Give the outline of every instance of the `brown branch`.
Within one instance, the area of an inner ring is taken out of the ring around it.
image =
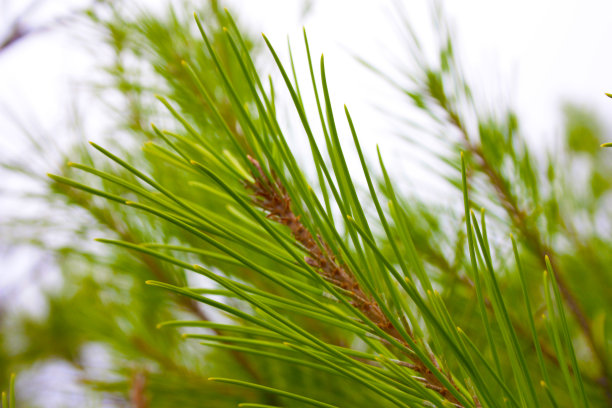
[[[398,331],[383,312],[379,304],[362,289],[354,274],[338,261],[327,244],[320,237],[314,238],[312,234],[300,221],[300,217],[294,213],[291,207],[291,199],[282,184],[277,179],[271,180],[264,174],[259,163],[248,155],[249,160],[257,170],[257,174],[253,174],[255,182],[244,182],[247,187],[254,192],[254,203],[265,210],[268,218],[288,227],[296,241],[300,243],[309,254],[304,260],[324,278],[350,293],[352,306],[358,309],[369,319],[380,328],[403,344],[408,348],[407,344]],[[460,407],[458,400],[453,395],[416,355],[410,353],[409,357],[413,364],[410,368],[421,375],[425,381],[425,386],[434,390],[450,402]],[[433,366],[438,366],[437,360],[431,355]],[[449,381],[454,382],[449,375]]]
[[[140,370],[142,371],[135,371],[132,376],[130,386],[129,394],[130,398],[130,402],[133,408],[149,408],[149,400],[146,394],[146,381],[147,383],[146,371]]]

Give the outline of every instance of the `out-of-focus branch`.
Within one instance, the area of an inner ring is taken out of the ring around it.
[[[25,39],[30,37],[50,31],[67,23],[83,12],[82,10],[71,10],[66,12],[66,14],[59,16],[47,22],[36,25],[30,25],[26,22],[27,16],[31,14],[44,3],[44,0],[36,0],[23,10],[13,21],[6,35],[0,39],[0,56],[5,51]]]
[[[533,227],[528,221],[529,215],[528,211],[520,206],[515,197],[509,189],[507,184],[499,173],[490,163],[480,146],[471,141],[467,130],[457,112],[449,105],[447,101],[436,98],[439,104],[446,113],[451,124],[457,128],[463,137],[466,149],[478,159],[477,163],[495,190],[495,194],[513,224],[528,243],[530,248],[540,261],[545,269],[545,255],[550,258],[555,276],[562,296],[568,308],[573,315],[585,336],[589,347],[600,366],[598,378],[595,380],[604,391],[609,402],[612,402],[612,373],[609,372],[608,365],[604,352],[598,346],[588,317],[569,285],[561,268],[556,262],[553,250],[544,241],[538,229]]]

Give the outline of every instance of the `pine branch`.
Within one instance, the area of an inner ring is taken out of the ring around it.
[[[0,38],[0,55],[24,40],[33,36],[44,34],[75,20],[75,18],[83,14],[86,9],[72,10],[45,23],[32,26],[28,26],[24,21],[28,14],[32,13],[45,2],[42,0],[33,0],[14,20],[4,38]]]
[[[305,259],[308,264],[318,271],[321,276],[341,288],[350,293],[352,306],[358,309],[381,329],[408,347],[401,335],[385,315],[378,303],[362,289],[354,274],[339,262],[329,247],[319,236],[317,241],[311,233],[300,221],[300,216],[296,215],[291,207],[291,199],[278,179],[270,180],[263,171],[258,161],[249,156],[249,160],[258,171],[252,174],[254,182],[243,181],[247,188],[253,191],[255,204],[267,211],[267,217],[289,228],[294,238],[305,248],[309,255]],[[408,355],[414,364],[410,367],[422,376],[426,387],[435,391],[456,406],[461,407],[458,401],[452,394],[426,366],[414,354]],[[434,356],[430,355],[432,362],[436,367],[440,367]],[[448,379],[454,385],[452,378],[449,374]],[[409,330],[409,335],[414,339],[413,335]]]

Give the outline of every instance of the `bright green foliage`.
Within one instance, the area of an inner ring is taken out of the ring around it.
[[[194,19],[197,29],[172,12],[168,21],[145,15],[126,21],[119,11],[108,21],[97,18],[117,56],[110,73],[128,105],[120,108],[129,139],[96,144],[60,174],[50,176],[56,192],[104,230],[106,252],[67,249],[58,252],[70,281],[61,294],[50,297],[49,321],[24,324],[28,338],[47,337],[43,347],[34,342],[19,356],[25,364],[51,355],[75,362],[84,343],[100,342],[110,349],[119,380],[91,382],[93,390],[121,395],[135,406],[214,406],[274,407],[279,406],[475,407],[604,406],[611,376],[608,312],[612,309],[610,258],[612,244],[598,220],[611,218],[603,203],[611,186],[595,179],[606,170],[604,152],[578,142],[599,145],[600,130],[578,108],[566,108],[568,148],[539,164],[522,138],[516,114],[481,115],[454,56],[450,34],[440,22],[440,59],[429,63],[415,38],[411,48],[421,70],[412,74],[408,85],[400,86],[397,79],[380,73],[425,114],[421,128],[447,146],[432,158],[447,166],[444,175],[461,206],[431,203],[403,194],[383,156],[362,150],[357,127],[347,108],[341,113],[333,111],[323,56],[317,65],[303,36],[311,77],[299,87],[290,61],[281,61],[268,39],[263,39],[281,77],[277,83],[261,78],[251,55],[255,49],[230,16],[214,7]],[[279,123],[274,92],[286,92],[302,128],[291,133],[308,139],[310,154],[294,154],[286,128]],[[585,153],[589,152],[587,182],[577,191],[573,171]],[[308,117],[301,95],[313,91],[319,117]],[[134,139],[146,140],[142,155],[133,150]],[[361,166],[349,169],[347,156],[356,155]],[[340,134],[339,121],[348,123],[351,135]],[[143,122],[152,117],[164,125],[145,126]],[[316,179],[305,174],[303,168],[316,168]],[[131,58],[151,65],[128,65]],[[96,304],[76,311],[71,305]],[[157,113],[155,105],[164,107],[169,114]],[[153,93],[163,94],[154,105]]]

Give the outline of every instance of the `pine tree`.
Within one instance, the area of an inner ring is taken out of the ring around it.
[[[22,323],[28,339],[45,338],[43,344],[34,341],[19,357],[24,364],[49,355],[77,363],[82,346],[96,341],[105,346],[117,375],[114,379],[89,378],[92,395],[114,395],[135,406],[213,406],[273,407],[288,406],[474,407],[603,406],[611,401],[610,340],[606,312],[612,310],[609,228],[599,224],[609,216],[605,204],[610,188],[606,151],[599,148],[601,130],[586,112],[570,105],[565,108],[567,144],[540,164],[521,135],[518,118],[512,111],[496,115],[480,112],[456,59],[449,30],[441,23],[438,59],[430,62],[407,26],[409,46],[420,68],[405,78],[383,73],[373,63],[365,63],[422,112],[420,132],[441,142],[445,148],[429,153],[462,206],[440,199],[436,205],[397,187],[398,174],[387,166],[383,152],[365,152],[348,108],[334,112],[323,56],[316,63],[304,32],[303,42],[311,78],[297,78],[293,60],[282,61],[271,42],[248,37],[228,13],[215,3],[192,18],[172,10],[166,20],[144,13],[126,18],[121,7],[111,6],[111,17],[90,13],[91,20],[105,35],[117,58],[108,70],[125,105],[114,105],[123,119],[118,137],[67,154],[79,159],[51,175],[53,196],[73,221],[63,227],[74,236],[101,235],[106,248],[71,246],[55,249],[67,280],[61,293],[49,296],[49,321]],[[287,96],[302,129],[289,129],[279,119],[281,91]],[[279,75],[265,80],[251,55],[270,55]],[[297,137],[306,139],[311,151],[297,153],[292,141]],[[587,161],[588,172],[579,181],[571,170]],[[305,92],[312,93],[316,106],[306,106]],[[340,121],[346,121],[350,134],[340,132]],[[356,156],[360,167],[349,167],[349,158]],[[143,155],[134,147],[144,142]]]

